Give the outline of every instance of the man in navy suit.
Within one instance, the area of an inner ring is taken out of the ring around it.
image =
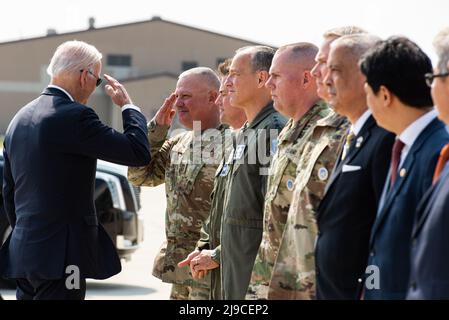
[[[361,291],[360,278],[364,275],[367,262],[370,232],[377,212],[377,206],[383,187],[389,164],[391,150],[394,140],[394,135],[376,125],[375,121],[367,106],[364,88],[365,78],[359,70],[358,61],[363,54],[380,40],[377,36],[366,34],[343,36],[332,43],[327,64],[329,71],[325,79],[328,89],[330,106],[338,113],[347,117],[351,123],[351,128],[329,181],[317,212],[317,220],[319,232],[315,250],[316,263],[317,299],[358,299]]]
[[[105,75],[107,81],[106,90],[113,102],[122,108],[124,133],[120,133],[101,123],[96,113],[86,105],[88,99],[100,82],[101,62],[102,54],[94,47],[81,41],[69,41],[59,46],[53,56],[47,71],[51,77],[51,83],[39,97],[22,108],[15,116],[8,127],[4,142],[4,170],[3,191],[5,212],[13,230],[0,252],[0,274],[6,278],[15,279],[17,283],[17,299],[30,300],[53,299],[85,299],[85,278],[104,279],[121,272],[120,261],[113,243],[97,219],[93,199],[97,158],[129,166],[144,166],[150,161],[149,144],[147,138],[146,120],[140,109],[134,106],[124,87],[112,77]]]
[[[442,122],[437,119],[429,88],[426,84],[424,75],[432,70],[431,61],[415,43],[404,37],[392,37],[376,45],[365,55],[360,64],[362,72],[366,77],[365,87],[368,104],[378,125],[396,134],[396,139],[393,147],[389,171],[380,201],[376,219],[371,233],[368,268],[365,284],[365,299],[405,299],[407,291],[410,267],[410,241],[413,223],[415,217],[414,213],[418,203],[432,182],[432,177],[441,148],[449,141],[449,137]]]
[[[448,162],[449,156],[449,145],[446,145],[442,150],[433,181],[433,187],[428,190],[417,209],[415,225],[412,235],[411,267],[409,284],[408,299],[449,299],[449,274],[448,270],[449,260],[449,166]],[[427,82],[431,87],[432,96],[438,112],[438,116],[445,124],[449,124],[449,33],[449,27],[437,34],[434,43],[439,58],[439,62],[433,73],[426,75]]]

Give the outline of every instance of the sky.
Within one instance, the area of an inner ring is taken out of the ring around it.
[[[0,11],[0,42],[46,35],[47,28],[54,28],[59,33],[82,30],[87,28],[89,16],[96,18],[96,27],[101,27],[150,19],[154,16],[159,16],[164,19],[241,38],[275,46],[301,41],[308,41],[320,45],[322,32],[333,27],[351,24],[357,25],[383,38],[393,35],[405,35],[419,44],[434,61],[432,41],[439,30],[449,26],[449,0],[332,0],[257,0],[182,0],[120,0],[40,0],[36,1],[12,0],[1,0],[2,4]]]

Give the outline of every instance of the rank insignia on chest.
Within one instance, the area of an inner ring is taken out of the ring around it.
[[[235,151],[234,156],[234,160],[236,160],[241,159],[244,153],[244,152],[246,145],[238,145]]]

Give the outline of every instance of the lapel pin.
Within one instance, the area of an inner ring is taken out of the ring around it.
[[[402,168],[400,171],[400,176],[401,178],[405,177],[406,173],[406,169]]]
[[[362,144],[364,139],[362,138],[364,137],[359,137],[356,141],[356,148],[360,148]]]

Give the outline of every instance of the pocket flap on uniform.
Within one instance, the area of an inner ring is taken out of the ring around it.
[[[96,215],[87,215],[89,216],[84,216],[84,219],[87,225],[92,226],[97,226],[98,224],[98,220]]]

